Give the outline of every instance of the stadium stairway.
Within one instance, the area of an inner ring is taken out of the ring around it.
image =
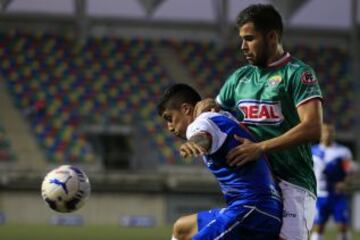
[[[19,111],[18,112],[13,104],[11,99],[4,87],[0,85],[0,105],[1,113],[0,117],[3,125],[12,144],[12,148],[15,152],[17,156],[16,170],[21,170],[25,171],[34,170],[39,170],[46,169],[46,162],[44,156],[41,151],[38,147],[35,140],[32,136],[28,125],[24,118]]]
[[[170,77],[172,79],[177,83],[184,83],[196,88],[196,84],[194,80],[189,73],[187,69],[177,56],[176,52],[171,48],[167,46],[160,46],[156,48],[156,52],[158,56],[159,60],[159,61],[166,71]],[[203,94],[200,89],[197,88],[201,95]]]

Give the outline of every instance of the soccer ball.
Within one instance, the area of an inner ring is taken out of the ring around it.
[[[50,208],[58,212],[72,212],[82,207],[88,197],[90,193],[90,183],[88,178],[84,172],[78,168],[73,166],[67,165],[63,165],[59,167],[50,171],[45,177],[42,183],[41,187],[43,200],[48,204]]]

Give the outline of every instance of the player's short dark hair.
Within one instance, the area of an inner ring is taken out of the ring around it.
[[[167,89],[166,89],[164,94],[160,100],[157,107],[158,113],[161,116],[166,109],[178,109],[183,103],[187,103],[192,105],[195,106],[197,102],[198,102],[202,99],[201,98],[199,94],[195,89],[190,86],[186,84],[179,83],[171,86]]]
[[[245,23],[252,22],[254,25],[256,30],[261,32],[265,34],[273,30],[277,31],[281,39],[283,31],[283,27],[282,18],[278,11],[270,4],[254,4],[249,6],[240,12],[237,18],[236,24],[238,28],[242,27]]]

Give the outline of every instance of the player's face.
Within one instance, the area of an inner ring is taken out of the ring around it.
[[[178,110],[176,109],[168,109],[164,111],[162,115],[163,119],[167,122],[167,127],[170,132],[183,139],[186,139],[186,132],[187,128],[190,123],[191,120],[189,116],[185,113],[184,113],[183,109]]]
[[[252,22],[248,22],[240,27],[239,32],[240,37],[242,40],[241,49],[247,61],[251,64],[261,67],[266,67],[269,56],[269,45],[266,40],[264,36],[260,31],[256,31],[254,24]]]
[[[321,142],[326,145],[331,145],[334,140],[335,136],[335,129],[333,125],[329,124],[324,124],[322,125],[321,138]]]

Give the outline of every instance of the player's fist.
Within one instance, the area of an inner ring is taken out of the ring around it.
[[[193,114],[194,118],[195,118],[201,114],[201,113],[206,112],[212,111],[214,112],[218,112],[220,111],[220,107],[219,106],[214,99],[210,98],[206,98],[202,100],[195,105],[194,112]]]
[[[190,157],[197,157],[197,156],[205,154],[205,149],[194,142],[188,141],[180,146],[179,151],[180,151],[180,155],[185,158]]]

